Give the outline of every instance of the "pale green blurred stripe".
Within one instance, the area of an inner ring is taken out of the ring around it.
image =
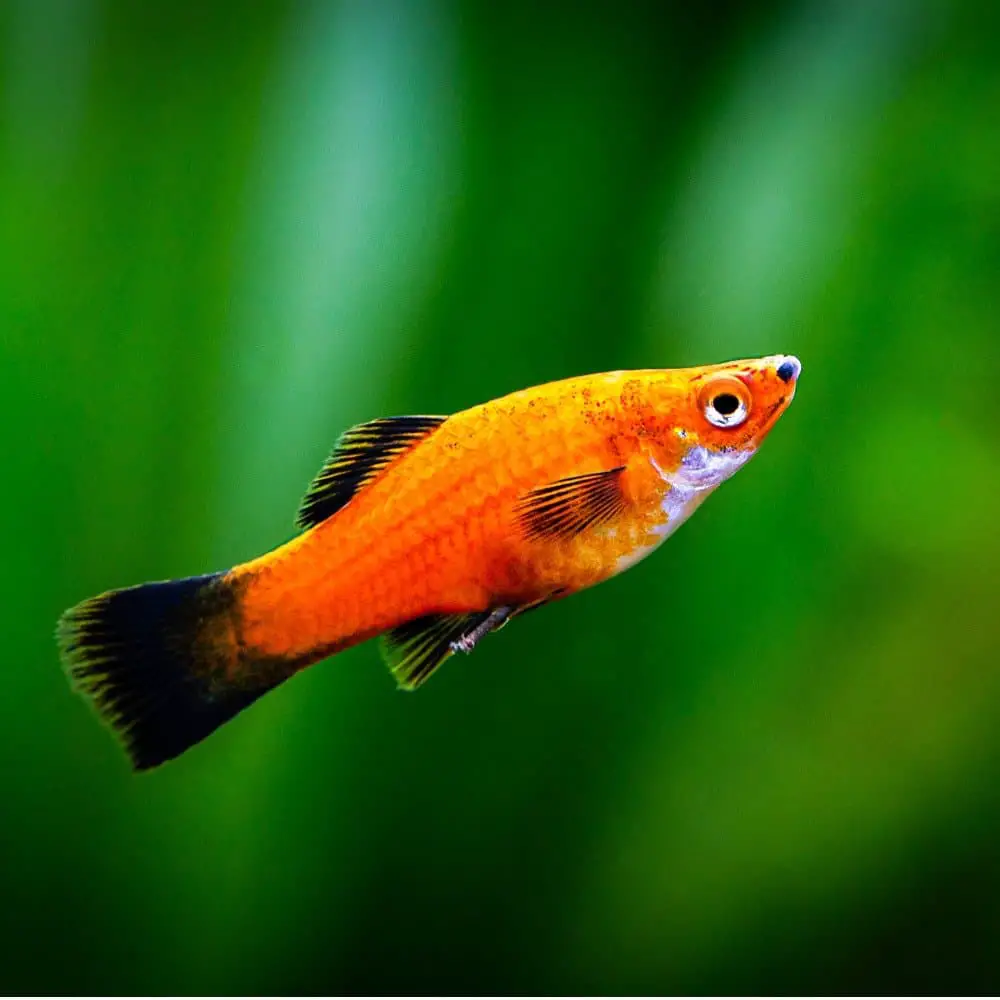
[[[220,489],[227,506],[218,513],[221,555],[244,556],[249,522],[232,519],[231,500],[252,489],[255,536],[270,540],[287,535],[299,497],[339,433],[350,421],[378,415],[386,400],[385,379],[404,364],[412,346],[411,319],[433,279],[451,216],[455,184],[456,120],[451,29],[443,4],[378,3],[351,0],[342,4],[308,3],[301,6],[268,100],[266,132],[249,198],[244,274],[234,311],[224,423],[219,432]]]
[[[851,225],[865,209],[864,180],[884,114],[899,86],[899,75],[926,6],[925,1],[814,0],[800,8],[769,44],[751,51],[698,146],[693,146],[685,171],[688,180],[673,192],[659,269],[651,296],[649,335],[655,344],[664,329],[679,330],[688,346],[683,364],[804,350],[813,331],[800,330],[805,308],[835,275]]]
[[[34,169],[55,173],[69,165],[67,157],[79,136],[87,98],[93,46],[96,38],[100,7],[96,0],[7,0],[3,16],[6,27],[0,76],[0,126],[17,157],[30,158]]]
[[[342,428],[384,410],[387,383],[411,347],[411,325],[446,240],[457,177],[452,37],[447,9],[436,3],[355,3],[299,6],[267,96],[263,135],[246,204],[242,273],[236,284],[217,433],[219,479],[209,498],[218,564],[248,558],[288,537],[298,499]],[[285,829],[291,809],[308,825],[313,803],[288,804],[287,784],[306,753],[321,747],[331,797],[344,788],[356,713],[339,704],[350,696],[350,682],[340,675],[335,682],[315,684],[299,677],[198,751],[197,761],[155,779],[175,803],[157,803],[149,818],[171,808],[199,819],[162,842],[166,869],[189,872],[176,886],[164,881],[161,918],[165,929],[186,922],[189,931],[172,960],[204,973],[201,989],[232,989],[243,974],[249,987],[281,946],[270,923],[267,940],[255,940],[260,914],[246,910],[247,887],[266,876],[278,809]],[[302,888],[301,906],[310,906],[308,859],[297,879],[295,859],[282,857],[283,877]],[[318,726],[319,739],[290,741],[289,733],[300,726]],[[297,915],[292,909],[282,924],[293,935]],[[310,706],[309,700],[326,695],[338,703]],[[335,911],[335,878],[325,888]],[[337,851],[335,834],[327,848]]]
[[[583,919],[572,921],[567,947],[573,955],[592,956],[593,975],[640,990],[657,976],[696,976],[709,970],[720,949],[737,940],[784,871],[795,873],[789,898],[821,905],[851,866],[865,865],[913,812],[898,806],[896,768],[919,749],[919,733],[902,735],[899,750],[871,775],[873,793],[864,807],[883,824],[879,839],[850,837],[854,806],[848,789],[831,790],[843,768],[838,755],[866,714],[867,675],[885,691],[907,682],[898,646],[915,622],[895,620],[865,642],[863,655],[825,639],[826,657],[819,663],[810,653],[810,602],[829,595],[829,585],[785,589],[792,575],[805,576],[813,538],[783,544],[803,494],[782,487],[808,460],[808,442],[797,425],[809,405],[812,377],[822,384],[830,374],[810,370],[810,358],[820,354],[824,330],[802,323],[825,285],[838,273],[847,243],[864,212],[863,179],[877,153],[880,117],[899,84],[921,19],[922,5],[844,3],[812,4],[748,59],[692,156],[691,179],[670,214],[650,315],[651,341],[680,330],[690,364],[790,350],[805,359],[801,395],[753,463],[721,491],[671,545],[678,585],[662,580],[663,615],[651,629],[665,665],[659,710],[654,703],[599,834],[575,900]],[[836,675],[841,657],[853,657],[856,667],[840,681],[840,720],[815,719],[803,727],[788,707],[799,685]],[[959,703],[936,739],[960,741],[970,717]],[[920,790],[921,771],[910,768],[903,784],[911,798]],[[693,687],[687,712],[679,714],[676,701],[684,682]],[[677,664],[671,654],[674,647],[699,651]],[[951,744],[955,762],[945,774],[953,778],[964,747]],[[922,639],[932,644],[936,629],[925,622]]]

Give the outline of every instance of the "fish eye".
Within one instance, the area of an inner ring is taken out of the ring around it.
[[[705,417],[713,426],[721,428],[732,428],[741,425],[748,418],[750,407],[750,394],[743,382],[732,376],[723,376],[706,384],[700,394],[701,407]]]
[[[721,393],[712,399],[712,405],[715,411],[720,414],[726,416],[730,416],[737,411],[740,405],[740,401],[738,397],[731,393]]]

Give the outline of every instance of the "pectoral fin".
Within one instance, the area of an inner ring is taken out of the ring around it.
[[[628,502],[623,490],[624,465],[604,471],[565,478],[527,493],[519,502],[516,508],[518,521],[527,538],[570,538],[591,527],[611,521],[625,511]]]

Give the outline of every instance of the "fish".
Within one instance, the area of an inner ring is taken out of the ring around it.
[[[72,683],[118,736],[135,770],[143,771],[174,759],[300,670],[377,636],[398,688],[416,690],[451,656],[470,653],[487,637],[523,614],[610,579],[646,557],[687,520],[715,489],[747,463],[793,398],[802,367],[795,355],[777,355],[692,368],[627,370],[574,377],[514,392],[451,415],[415,415],[372,419],[344,432],[300,503],[296,524],[301,533],[269,553],[216,573],[110,590],[67,609],[56,628],[60,657]]]

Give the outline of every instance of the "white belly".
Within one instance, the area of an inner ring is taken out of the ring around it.
[[[654,540],[638,547],[628,554],[619,558],[615,570],[616,574],[630,568],[650,554],[681,526],[719,484],[732,475],[752,457],[753,451],[712,452],[700,446],[695,446],[690,449],[679,470],[672,474],[665,473],[651,456],[650,461],[660,476],[669,486],[661,504],[665,519],[662,524],[653,529]]]

